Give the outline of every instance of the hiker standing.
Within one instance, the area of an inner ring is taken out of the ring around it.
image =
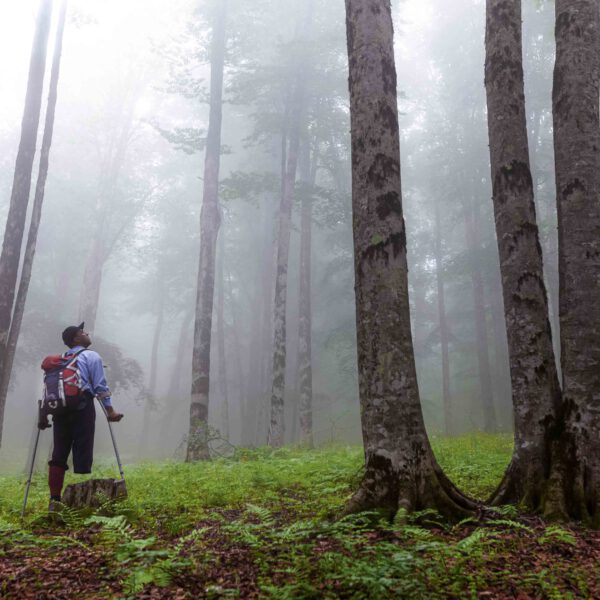
[[[60,373],[59,386],[65,399],[63,410],[51,413],[53,418],[53,451],[49,466],[49,483],[51,502],[60,501],[69,453],[73,451],[73,471],[81,475],[91,473],[93,458],[93,448],[96,416],[93,398],[98,397],[103,404],[109,421],[116,422],[122,420],[123,414],[117,413],[112,406],[110,390],[106,381],[102,359],[98,353],[88,349],[91,344],[90,335],[84,331],[84,322],[77,326],[69,326],[62,333],[62,340],[70,349],[62,355],[47,357],[41,365],[46,372],[46,390],[50,371]],[[38,427],[44,429],[50,427],[47,411],[40,407]],[[66,366],[61,370],[56,368],[57,362]]]

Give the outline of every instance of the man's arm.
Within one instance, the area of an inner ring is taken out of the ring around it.
[[[103,363],[101,358],[96,352],[88,351],[85,357],[88,374],[88,386],[91,392],[100,399],[107,413],[108,419],[112,421],[118,421],[124,416],[115,411],[112,405],[111,397],[111,393],[106,380]]]

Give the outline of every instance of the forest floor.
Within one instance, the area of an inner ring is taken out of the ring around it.
[[[362,455],[361,448],[333,446],[312,451],[295,448],[238,450],[234,457],[200,464],[148,463],[126,467],[129,499],[89,513],[65,510],[52,521],[47,515],[47,487],[41,473],[34,481],[28,514],[23,522],[19,517],[24,477],[0,477],[0,599],[23,600],[126,598],[152,599],[223,598],[352,598],[356,599],[415,598],[479,598],[483,599],[600,598],[600,533],[572,525],[546,524],[537,517],[518,515],[513,507],[504,507],[497,518],[481,523],[471,519],[450,525],[431,512],[389,522],[372,512],[332,521],[360,479]],[[512,443],[509,436],[475,436],[433,440],[436,454],[449,475],[468,493],[483,498],[495,488],[510,457]]]

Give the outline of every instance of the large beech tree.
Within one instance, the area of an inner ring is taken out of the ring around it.
[[[599,120],[600,70],[600,13],[597,0],[556,0],[556,57],[553,92],[553,118],[559,242],[559,303],[563,400],[557,420],[558,429],[565,425],[559,444],[555,445],[555,467],[552,471],[546,509],[549,513],[566,514],[600,524],[600,185],[600,124]]]
[[[502,279],[506,323],[508,338],[514,414],[515,438],[514,454],[508,470],[493,499],[497,503],[520,502],[531,508],[537,508],[546,485],[550,456],[548,444],[555,426],[555,418],[560,399],[560,390],[552,343],[552,336],[548,314],[548,303],[543,274],[543,263],[537,223],[527,135],[522,59],[521,0],[488,0],[486,14],[486,63],[485,70],[494,210]]]
[[[352,192],[359,386],[366,469],[359,488],[350,501],[347,510],[353,512],[376,508],[393,514],[399,509],[416,510],[431,507],[450,517],[474,509],[475,505],[460,494],[448,480],[435,460],[425,429],[418,389],[410,325],[405,227],[402,208],[396,79],[390,0],[346,0],[346,9],[352,141]]]
[[[491,501],[496,503],[519,502],[531,509],[539,509],[548,517],[575,518],[598,524],[600,517],[600,369],[600,307],[597,301],[600,293],[600,125],[599,121],[600,33],[600,13],[594,0],[578,1],[556,0],[556,58],[553,95],[554,134],[559,236],[560,318],[563,390],[561,395],[553,351],[546,290],[543,279],[542,254],[538,237],[528,152],[523,85],[520,0],[487,0],[486,81],[495,217],[501,264],[515,416],[515,451],[510,467]]]

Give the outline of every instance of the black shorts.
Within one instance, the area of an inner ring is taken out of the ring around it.
[[[91,473],[92,464],[96,414],[93,399],[88,399],[81,410],[73,410],[58,416],[53,416],[53,450],[51,460],[47,464],[68,469],[67,460],[70,452],[73,451],[73,469],[75,473],[82,474]]]

